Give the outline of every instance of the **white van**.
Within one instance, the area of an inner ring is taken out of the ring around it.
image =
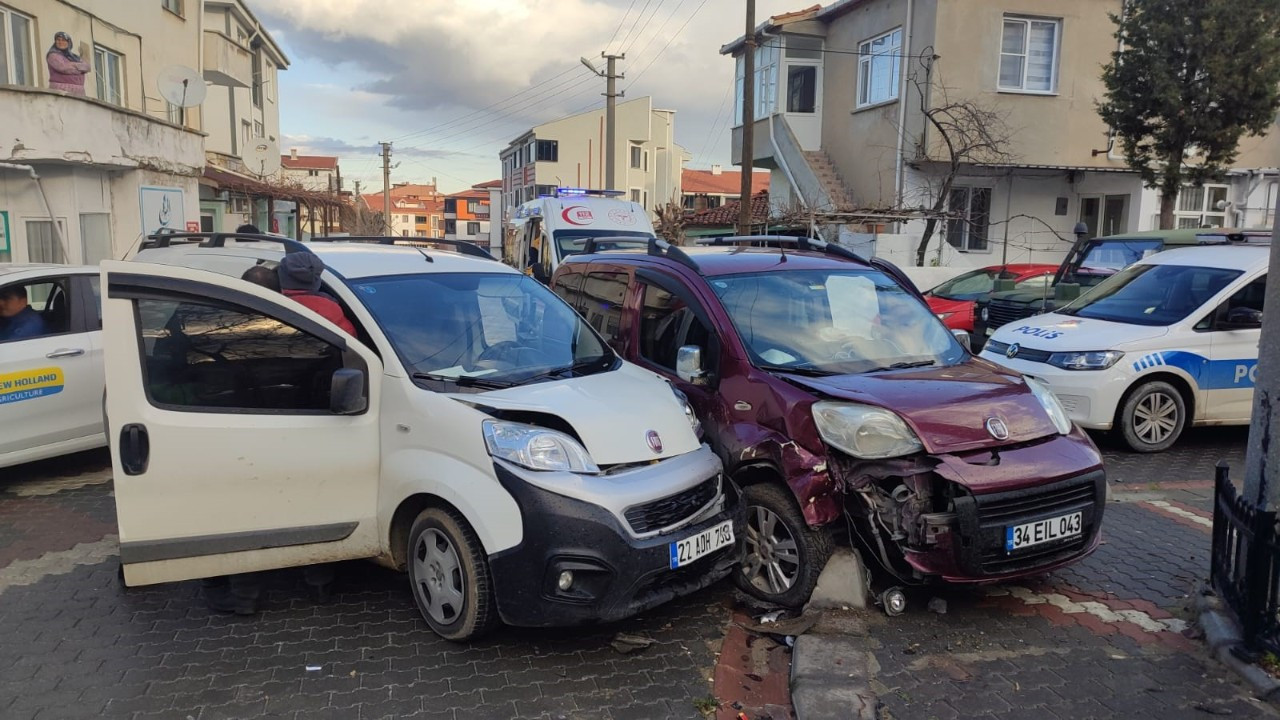
[[[107,402],[122,564],[126,585],[139,585],[359,558],[407,571],[416,603],[432,629],[449,640],[472,638],[497,624],[549,626],[622,618],[708,585],[729,573],[739,554],[740,509],[686,399],[653,373],[621,360],[577,314],[546,287],[494,260],[429,248],[336,242],[301,243],[262,236],[177,234],[150,241],[132,262],[102,262]],[[356,327],[355,338],[293,299],[238,278],[251,265],[275,266],[286,252],[315,252],[327,266],[322,282]]]
[[[647,212],[639,203],[618,199],[622,191],[588,190],[573,188],[557,188],[552,195],[540,197],[520,205],[509,223],[503,245],[504,262],[531,275],[545,284],[565,257],[582,252],[587,240],[613,237],[647,239],[657,237]]]
[[[1078,425],[1088,429],[1113,430],[1136,452],[1157,452],[1171,447],[1188,425],[1244,425],[1251,420],[1269,247],[1263,244],[1179,248],[1154,254],[1122,269],[1068,305],[1054,312],[1007,324],[995,331],[980,356],[1046,382]]]

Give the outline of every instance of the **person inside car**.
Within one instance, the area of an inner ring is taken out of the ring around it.
[[[287,253],[276,268],[282,293],[319,314],[353,336],[357,335],[354,325],[333,297],[321,291],[321,275],[324,269],[324,262],[316,255],[309,252]]]
[[[38,337],[47,333],[48,329],[43,317],[28,304],[27,289],[21,284],[0,289],[0,342]]]

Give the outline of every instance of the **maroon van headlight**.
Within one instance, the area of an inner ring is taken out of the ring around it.
[[[1040,403],[1059,433],[1065,435],[1071,432],[1072,422],[1060,402],[1052,392],[1047,385],[1036,379],[1023,376],[1032,393]]]
[[[884,459],[912,454],[922,450],[922,444],[913,432],[898,415],[884,408],[845,402],[820,401],[813,405],[812,412],[818,431],[826,443],[854,457],[865,459]]]

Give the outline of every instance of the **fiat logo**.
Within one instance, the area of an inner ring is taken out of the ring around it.
[[[1015,358],[1020,351],[1020,345],[1017,343],[1013,343],[1007,348],[1005,353],[1007,358]]]
[[[1009,436],[1009,431],[1005,423],[999,418],[992,417],[985,420],[985,426],[990,435],[997,440],[1007,440]]]
[[[663,450],[663,444],[658,432],[651,430],[646,433],[646,441],[651,450],[656,453],[661,453]]]

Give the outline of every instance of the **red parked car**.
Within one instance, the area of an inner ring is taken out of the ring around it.
[[[974,327],[973,315],[975,300],[993,291],[996,278],[1013,279],[1017,290],[1030,290],[1050,285],[1058,266],[1050,264],[1012,264],[991,266],[963,273],[923,293],[930,308],[949,329],[973,332]]]

